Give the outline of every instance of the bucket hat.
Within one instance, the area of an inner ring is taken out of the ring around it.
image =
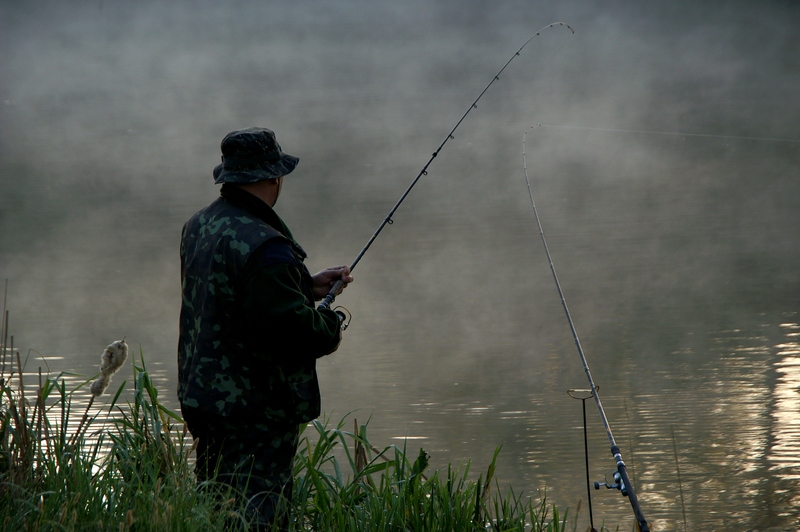
[[[213,171],[215,183],[252,183],[268,179],[274,179],[288,174],[294,170],[299,161],[297,157],[283,153],[274,132],[265,128],[252,127],[228,133],[221,142],[222,162]]]

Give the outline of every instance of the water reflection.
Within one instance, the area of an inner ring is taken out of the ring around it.
[[[767,456],[771,471],[782,480],[800,480],[800,344],[796,341],[800,334],[800,326],[795,323],[782,323],[781,328],[786,331],[785,336],[787,340],[793,340],[775,346],[777,358],[774,364],[777,377],[773,394],[773,404],[771,414],[773,422]]]
[[[786,326],[763,324],[755,330],[728,330],[713,335],[708,358],[714,361],[689,372],[678,370],[673,377],[667,373],[659,377],[675,381],[677,386],[649,397],[639,395],[635,401],[636,415],[644,425],[635,439],[637,460],[645,463],[642,476],[642,497],[650,512],[660,523],[657,530],[677,530],[681,508],[676,468],[669,458],[673,452],[668,443],[667,427],[674,427],[689,529],[767,528],[800,521],[800,511],[782,500],[781,492],[796,500],[796,486],[782,481],[795,478],[799,471],[796,460],[800,447],[797,437],[797,390],[795,381],[786,375],[796,369],[789,353],[797,344],[773,343],[777,337],[787,341]],[[792,402],[783,402],[788,386]]]

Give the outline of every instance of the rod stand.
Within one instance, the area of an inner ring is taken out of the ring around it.
[[[582,401],[585,457],[587,492],[587,497],[590,522],[590,528],[592,532],[596,532],[593,520],[592,497],[591,498],[589,463],[588,438],[586,411],[586,400],[593,396],[591,389],[568,389],[567,394],[571,397]],[[595,483],[596,487],[597,490],[597,483]]]

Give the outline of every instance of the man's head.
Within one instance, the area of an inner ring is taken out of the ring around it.
[[[276,179],[291,173],[299,162],[299,158],[283,153],[276,139],[274,132],[268,129],[255,127],[231,132],[224,137],[221,143],[222,163],[215,168],[213,172],[215,183],[234,183],[241,184],[254,183],[269,179]]]

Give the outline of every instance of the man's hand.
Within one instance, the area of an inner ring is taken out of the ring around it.
[[[342,281],[343,284],[341,288],[335,295],[338,296],[347,285],[355,279],[350,274],[350,267],[345,265],[325,269],[317,273],[312,276],[313,282],[313,292],[316,300],[320,300],[326,296],[337,281]]]

